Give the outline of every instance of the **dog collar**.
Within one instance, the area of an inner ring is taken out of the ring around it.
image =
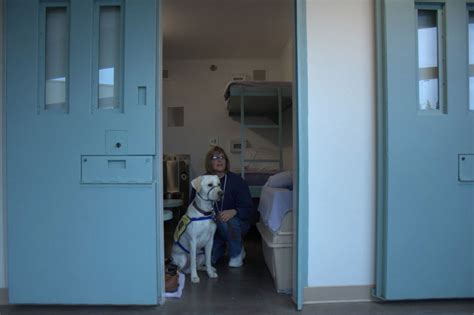
[[[198,206],[196,201],[193,201],[193,205],[194,207],[197,211],[205,216],[209,216],[213,214],[213,210],[209,211],[206,211],[202,209]]]
[[[209,197],[209,196],[212,191],[213,190],[219,187],[217,186],[215,186],[211,188],[207,193],[206,198],[205,198],[198,192],[197,191],[197,195],[199,195],[202,200],[207,201],[212,201]]]

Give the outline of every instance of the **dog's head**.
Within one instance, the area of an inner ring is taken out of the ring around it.
[[[207,201],[216,201],[220,199],[224,194],[220,186],[220,180],[218,176],[214,175],[204,175],[196,178],[191,182],[192,186],[196,191],[198,196],[203,199]]]

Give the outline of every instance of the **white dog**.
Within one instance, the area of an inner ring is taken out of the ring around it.
[[[172,248],[172,257],[173,261],[181,271],[191,273],[191,281],[196,284],[200,280],[197,273],[197,268],[201,267],[205,262],[205,269],[210,278],[216,278],[217,274],[215,270],[211,265],[211,256],[216,225],[214,219],[213,204],[222,197],[223,193],[218,176],[212,175],[206,175],[196,178],[191,182],[192,186],[196,191],[196,196],[193,202],[188,208],[186,213],[181,219],[175,231],[174,238],[174,244]]]

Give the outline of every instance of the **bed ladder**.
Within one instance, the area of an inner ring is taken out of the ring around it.
[[[245,124],[245,88],[242,86],[240,96],[240,136],[241,152],[240,157],[241,175],[245,180],[245,163],[279,163],[279,171],[282,171],[283,167],[283,152],[282,133],[283,129],[282,122],[282,87],[275,88],[278,101],[278,124]],[[245,159],[245,153],[247,141],[246,132],[247,129],[278,129],[278,147],[279,159]],[[257,186],[249,186],[252,198],[256,198],[260,197],[261,187]]]

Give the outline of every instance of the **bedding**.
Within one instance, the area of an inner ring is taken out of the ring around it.
[[[225,89],[224,96],[226,102],[228,101],[231,95],[231,88],[235,86],[256,87],[266,87],[270,88],[283,87],[287,87],[291,88],[292,84],[291,82],[283,81],[250,81],[239,80],[235,81],[230,81],[227,85]]]
[[[293,191],[285,188],[276,188],[267,186],[263,186],[262,189],[258,210],[260,213],[260,220],[266,225],[274,232],[276,232],[280,229],[282,221],[285,216],[287,212],[291,211],[293,207]]]
[[[286,172],[281,172],[273,175],[269,177],[267,182],[266,185],[267,186],[275,188],[286,188],[292,190],[293,184],[293,175],[292,171],[284,171]]]

